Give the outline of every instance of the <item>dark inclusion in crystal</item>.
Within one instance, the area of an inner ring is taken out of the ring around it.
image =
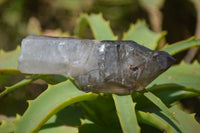
[[[74,78],[77,85],[81,89],[87,92],[91,91],[97,93],[103,92],[107,93],[128,94],[134,91],[138,91],[142,90],[152,81],[158,76],[165,71],[172,65],[175,63],[175,59],[167,53],[163,51],[159,51],[151,50],[145,47],[140,45],[133,41],[101,41],[84,39],[66,38],[58,38],[39,36],[29,36],[22,40],[22,51],[19,58],[19,65],[18,67],[20,71],[25,73],[46,74],[65,74]]]

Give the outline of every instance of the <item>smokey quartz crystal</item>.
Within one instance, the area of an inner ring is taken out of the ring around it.
[[[22,50],[18,60],[19,64],[18,68],[22,73],[41,74],[64,74],[72,77],[75,81],[79,88],[87,92],[91,91],[97,93],[104,92],[102,93],[107,93],[128,94],[134,91],[142,90],[152,81],[158,76],[169,68],[176,60],[167,53],[163,51],[159,51],[151,50],[133,41],[101,41],[85,39],[65,38],[57,37],[35,36],[28,36],[22,40],[21,50]]]

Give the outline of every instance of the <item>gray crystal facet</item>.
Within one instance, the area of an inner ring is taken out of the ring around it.
[[[101,41],[85,39],[66,38],[62,38],[39,36],[29,36],[22,40],[22,50],[19,59],[19,64],[18,68],[21,72],[25,73],[40,74],[65,74],[73,77],[75,81],[79,88],[85,91],[113,93],[126,94],[130,93],[135,90],[141,90],[145,88],[149,83],[166,70],[175,62],[175,59],[167,53],[163,51],[159,51],[151,50],[145,47],[140,45],[133,41]]]

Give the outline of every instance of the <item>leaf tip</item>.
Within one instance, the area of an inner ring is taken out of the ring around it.
[[[28,105],[30,106],[30,104],[31,104],[33,100],[27,100]]]
[[[16,120],[22,119],[21,118],[22,116],[20,114],[16,114]]]

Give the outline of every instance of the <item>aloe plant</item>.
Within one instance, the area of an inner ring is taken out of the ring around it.
[[[200,94],[200,85],[199,81],[200,73],[200,65],[196,62],[192,64],[177,64],[161,75],[148,86],[147,85],[146,91],[140,92],[134,92],[130,95],[126,95],[122,96],[114,94],[102,94],[86,93],[78,89],[71,78],[64,75],[26,75],[27,78],[9,87],[5,87],[6,89],[0,93],[0,98],[4,98],[10,92],[16,89],[32,82],[38,79],[42,79],[48,84],[48,88],[34,100],[28,101],[29,105],[25,112],[22,116],[17,115],[16,120],[12,122],[1,120],[0,132],[14,132],[18,133],[37,132],[43,133],[50,132],[78,132],[82,133],[87,132],[122,132],[126,133],[135,132],[158,132],[162,131],[171,133],[176,132],[192,132],[194,133],[200,131],[199,123],[194,118],[194,114],[188,114],[184,112],[173,103],[184,98],[199,96]],[[93,15],[82,14],[79,19],[75,31],[77,37],[83,38],[86,27],[89,26],[96,40],[117,40],[117,37],[113,33],[108,22],[104,20],[101,14],[91,14]],[[136,24],[132,25],[128,32],[124,33],[123,40],[133,40],[149,48],[154,49],[157,47],[159,41],[163,38],[166,33],[155,33],[150,30],[144,21],[138,21]],[[0,79],[3,79],[5,75],[13,74],[24,75],[17,70],[17,59],[20,52],[20,48],[17,48],[15,51],[9,52],[0,51],[1,56],[0,59]],[[200,45],[200,40],[198,39],[191,38],[171,45],[166,45],[162,50],[169,52],[172,56],[182,51]]]

